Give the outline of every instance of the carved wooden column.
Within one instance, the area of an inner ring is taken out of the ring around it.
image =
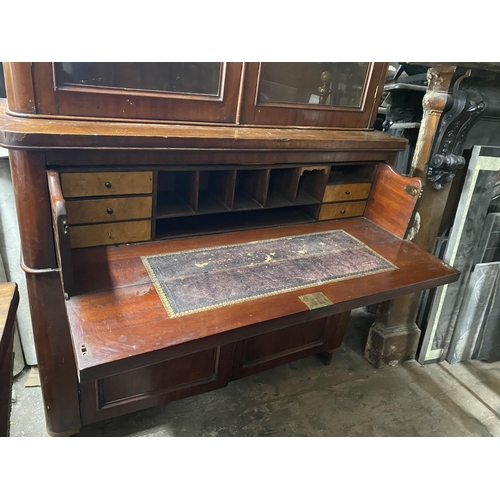
[[[370,330],[365,350],[365,358],[378,368],[395,365],[415,357],[421,332],[416,323],[420,294],[411,294],[379,305],[375,321]],[[423,101],[423,117],[412,164],[413,175],[422,178],[425,184],[427,168],[431,155],[434,139],[438,130],[440,120],[448,100],[448,90],[457,66],[429,68],[428,75],[429,85]],[[438,233],[441,221],[448,197],[451,183],[438,190],[425,186],[419,207],[420,228],[412,240],[416,244],[430,253]]]

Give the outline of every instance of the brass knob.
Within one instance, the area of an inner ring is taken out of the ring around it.
[[[112,232],[108,233],[108,236],[111,240],[112,236],[112,233],[110,233]]]
[[[345,193],[346,195],[350,195],[350,191],[348,190],[346,190]]]
[[[345,209],[341,209],[340,213],[343,214],[347,213],[346,212],[346,210]]]
[[[107,208],[106,212],[110,215],[113,214],[113,209],[111,208]]]
[[[105,185],[106,188],[111,188],[112,186],[112,184],[110,182],[106,182]]]

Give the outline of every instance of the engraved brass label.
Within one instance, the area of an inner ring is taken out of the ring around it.
[[[329,306],[334,304],[321,292],[314,293],[305,295],[299,297],[307,306],[311,310]]]

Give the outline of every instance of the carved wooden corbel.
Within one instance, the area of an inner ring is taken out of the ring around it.
[[[428,165],[427,176],[427,183],[437,190],[441,190],[448,183],[452,181],[458,169],[465,167],[465,160],[461,155],[464,142],[471,127],[478,119],[486,107],[482,96],[477,90],[462,90],[454,89],[452,94],[448,96],[452,103],[451,108],[442,117],[433,147]]]

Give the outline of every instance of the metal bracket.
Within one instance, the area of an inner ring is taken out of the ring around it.
[[[419,197],[420,193],[420,189],[410,184],[406,184],[404,188],[405,192],[412,196],[416,198]]]
[[[88,348],[85,343],[82,343],[80,347],[81,347],[81,350],[82,356],[86,356],[90,355],[89,349]]]

